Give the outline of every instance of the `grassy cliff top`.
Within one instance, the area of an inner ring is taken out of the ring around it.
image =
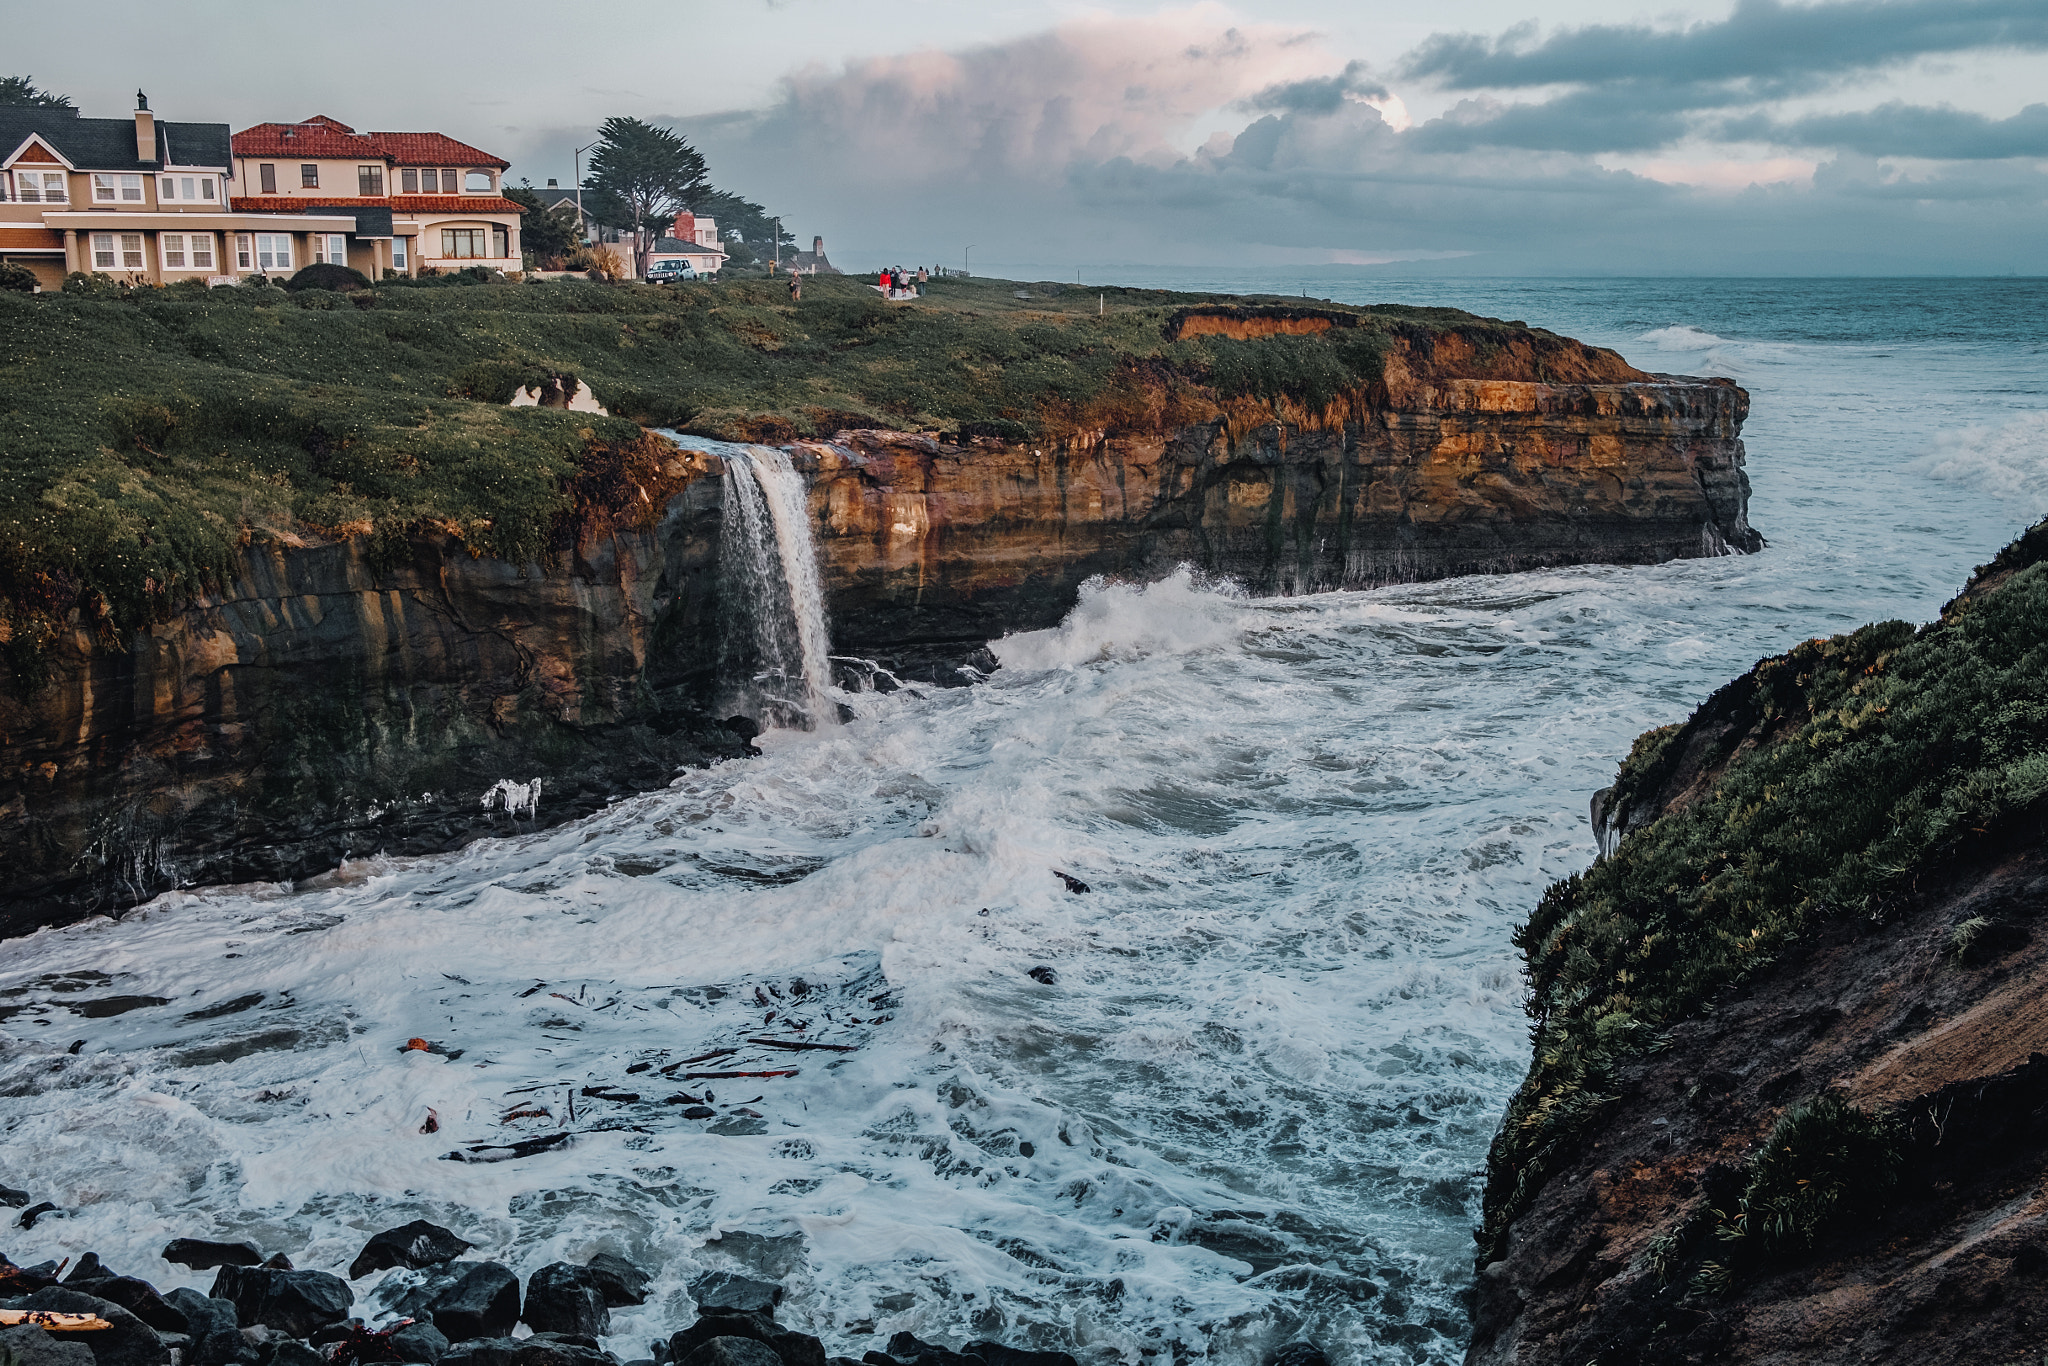
[[[227,573],[248,540],[401,534],[431,526],[461,537],[475,551],[523,562],[546,558],[602,470],[646,455],[641,422],[734,439],[783,440],[865,425],[1023,439],[1159,422],[1164,391],[1313,412],[1380,379],[1388,350],[1455,334],[1463,364],[1562,379],[1634,375],[1618,357],[1536,330],[1449,310],[951,278],[934,281],[923,300],[890,304],[855,278],[810,276],[796,305],[780,279],[658,286],[583,283],[390,282],[356,294],[192,287],[0,297],[0,645],[26,668],[71,612],[109,644]],[[555,375],[574,376],[618,417],[503,406],[516,390]]]

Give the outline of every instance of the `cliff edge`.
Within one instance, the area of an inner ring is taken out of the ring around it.
[[[2005,549],[1928,627],[1886,622],[1770,658],[1714,695],[1687,723],[1646,734],[1593,811],[1606,854],[1590,871],[1554,886],[1518,937],[1530,963],[1536,1058],[1491,1154],[1470,1364],[1976,1362],[2034,1359],[2048,1329],[2048,933],[2048,522]]]

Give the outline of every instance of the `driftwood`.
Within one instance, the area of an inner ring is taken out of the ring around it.
[[[747,1043],[791,1051],[818,1051],[851,1052],[858,1051],[856,1046],[789,1040],[782,1040],[759,1038],[750,1038]]]
[[[0,1326],[11,1327],[25,1324],[53,1332],[70,1332],[103,1330],[113,1327],[111,1322],[91,1314],[63,1313],[39,1310],[0,1309]]]
[[[793,1068],[784,1070],[752,1071],[705,1071],[682,1073],[681,1080],[753,1078],[771,1078],[792,1077],[798,1075],[798,1069]]]

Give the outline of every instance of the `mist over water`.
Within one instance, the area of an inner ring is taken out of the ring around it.
[[[1156,584],[1094,586],[1061,627],[1000,642],[1001,670],[973,689],[837,695],[857,719],[825,730],[771,732],[761,758],[718,764],[582,822],[429,859],[368,860],[306,886],[174,893],[126,919],[40,934],[1,955],[0,1180],[67,1207],[0,1248],[20,1262],[87,1251],[163,1287],[210,1282],[155,1260],[169,1236],[249,1237],[307,1267],[341,1268],[370,1231],[422,1216],[448,1224],[521,1272],[609,1247],[661,1269],[648,1306],[615,1312],[611,1348],[627,1360],[690,1317],[682,1286],[700,1267],[745,1266],[787,1279],[784,1319],[854,1357],[895,1331],[1076,1350],[1087,1360],[1253,1362],[1274,1343],[1309,1335],[1344,1363],[1458,1360],[1480,1166],[1528,1047],[1512,930],[1550,881],[1591,861],[1585,805],[1641,729],[1676,720],[1760,655],[1879,617],[1925,618],[2042,506],[2048,295],[2032,282],[1431,281],[1304,284],[1315,297],[1450,304],[1615,346],[1645,369],[1730,375],[1750,389],[1751,519],[1772,543],[1765,553],[1641,569],[1596,567],[1264,601],[1183,572]],[[122,994],[170,1002],[89,1019],[65,1003]],[[568,1131],[568,1145],[496,1163],[510,1141]],[[760,1038],[842,1044],[853,1052],[775,1050]],[[794,1070],[797,1076],[691,1080],[689,1072]],[[446,1054],[400,1051],[416,1035]]]

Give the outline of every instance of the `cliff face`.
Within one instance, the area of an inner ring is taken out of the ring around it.
[[[14,876],[0,915],[0,936],[136,903],[170,886],[305,877],[351,855],[440,851],[478,836],[586,813],[614,796],[665,784],[679,765],[744,752],[752,728],[716,720],[722,462],[685,444],[680,455],[600,472],[556,565],[545,568],[474,557],[448,536],[246,547],[232,582],[110,649],[80,628],[57,642],[38,685],[0,698],[0,858]],[[1740,428],[1748,397],[1729,382],[1642,376],[1606,353],[1551,342],[1558,355],[1448,355],[1395,348],[1381,384],[1341,393],[1314,415],[1248,401],[1191,401],[1132,385],[1125,421],[1029,446],[867,431],[789,448],[807,478],[836,651],[875,657],[943,683],[1001,632],[1056,624],[1090,575],[1155,576],[1185,561],[1271,594],[1582,562],[1644,563],[1760,547],[1747,522]],[[1517,371],[1588,376],[1585,383],[1470,376]],[[524,798],[493,786],[541,779],[537,811]],[[660,517],[624,515],[651,497],[666,502]]]
[[[1609,866],[1552,891],[1530,934],[1538,1063],[1496,1146],[1489,1184],[1489,1245],[1476,1296],[1472,1366],[1607,1366],[1643,1362],[2002,1362],[2038,1354],[2048,1309],[2048,961],[2048,740],[2041,644],[2048,634],[2048,524],[2002,553],[1929,628],[1887,624],[1768,660],[1712,697],[1689,722],[1647,735],[1593,813]],[[1673,912],[1668,899],[1696,880],[1680,857],[1687,830],[1757,866],[1836,840],[1803,902],[1805,931],[1773,945],[1769,908],[1732,895],[1720,911]],[[1764,944],[1756,962],[1677,1017],[1652,1012],[1672,981],[1743,940]],[[1567,1058],[1617,1036],[1618,1000],[1663,1029],[1566,1086]],[[1915,852],[1838,836],[1817,815],[1891,839],[1922,825]],[[1662,957],[1654,949],[1689,913],[1713,938]],[[1599,896],[1619,886],[1637,921],[1599,918]],[[1768,768],[1764,801],[1750,802],[1748,776]],[[1844,873],[1864,848],[1875,851],[1868,874]]]

